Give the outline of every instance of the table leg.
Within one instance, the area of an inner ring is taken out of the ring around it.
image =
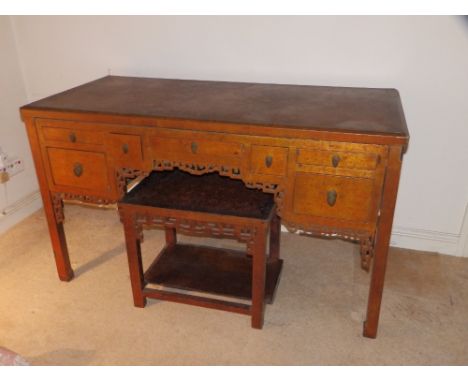
[[[279,216],[275,215],[271,222],[270,232],[269,251],[269,260],[278,260],[280,255],[280,247],[281,225],[281,220]]]
[[[177,241],[176,229],[174,228],[170,228],[166,227],[165,230],[165,234],[166,244],[170,246],[172,246],[176,245]]]
[[[123,213],[123,221],[125,236],[129,269],[132,290],[134,303],[135,306],[143,308],[146,304],[146,298],[143,294],[144,282],[144,278],[142,260],[140,239],[138,236],[136,226],[133,217],[129,214]]]
[[[63,203],[60,198],[54,199],[52,195],[46,190],[42,195],[43,203],[47,222],[57,270],[60,280],[65,281],[70,281],[74,276],[73,270],[71,266],[66,240],[63,223]]]
[[[388,165],[385,177],[380,213],[376,236],[372,274],[369,292],[367,312],[367,316],[364,325],[363,336],[371,338],[375,338],[377,333],[384,282],[391,233],[400,175],[402,146],[391,146],[389,152]]]
[[[255,237],[255,242],[252,254],[253,269],[252,272],[252,289],[251,324],[252,328],[260,329],[263,327],[264,315],[264,308],[265,304],[264,300],[266,273],[266,227],[259,227]]]
[[[55,211],[52,195],[49,190],[48,184],[40,149],[39,139],[35,125],[34,120],[30,118],[25,118],[25,122],[35,166],[44,207],[50,237],[54,254],[57,270],[60,280],[65,281],[69,281],[74,278],[74,274],[70,262],[63,225],[63,219],[58,220]],[[62,203],[57,207],[63,208]],[[63,210],[60,215],[63,217]]]

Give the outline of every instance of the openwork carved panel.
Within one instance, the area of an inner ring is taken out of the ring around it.
[[[255,238],[256,232],[256,228],[252,226],[244,226],[233,224],[188,219],[144,214],[136,214],[133,218],[136,230],[141,241],[143,241],[142,229],[159,228],[174,228],[178,233],[185,234],[189,236],[196,236],[233,239],[246,244],[248,253],[252,253],[252,248]],[[120,209],[121,219],[123,219],[122,212]]]
[[[239,168],[224,165],[206,164],[198,164],[187,162],[176,161],[160,160],[153,160],[153,169],[159,171],[172,170],[175,168],[188,172],[195,175],[200,175],[208,173],[217,172],[223,176],[227,176],[234,179],[241,179],[241,173]]]
[[[63,223],[65,219],[64,214],[63,201],[66,200],[73,201],[77,201],[88,204],[101,205],[107,205],[116,203],[116,200],[99,197],[95,196],[74,194],[70,193],[52,193],[52,202],[55,216],[57,223]]]
[[[255,189],[259,189],[266,193],[276,193],[278,189],[278,185],[276,184],[263,183],[255,182],[245,182],[246,187]]]
[[[315,225],[307,225],[307,227],[300,225],[283,221],[282,223],[285,225],[289,232],[298,234],[302,235],[319,237],[330,238],[339,238],[345,240],[356,241],[360,241],[361,237],[369,235],[366,231],[355,230],[349,229],[343,229],[334,227],[330,227]]]

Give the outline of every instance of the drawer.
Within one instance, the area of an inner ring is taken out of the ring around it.
[[[183,160],[184,158],[188,158],[192,159],[197,156],[200,157],[240,157],[242,152],[242,144],[235,142],[229,142],[217,140],[210,140],[193,137],[193,139],[181,138],[162,138],[154,136],[151,139],[151,145],[154,156],[157,159],[172,159]]]
[[[54,148],[47,148],[47,154],[49,159],[51,175],[53,182],[56,186],[66,186],[79,188],[101,194],[106,194],[109,190],[109,184],[106,158],[104,153]]]
[[[374,153],[337,151],[331,150],[320,150],[298,149],[297,154],[297,163],[300,164],[322,166],[334,168],[338,169],[342,168],[347,169],[374,170],[379,162],[380,158],[378,154]]]
[[[137,168],[141,167],[143,160],[143,153],[141,136],[137,135],[111,133],[108,136],[107,143],[108,151],[116,165],[129,168]]]
[[[286,175],[287,165],[288,149],[281,147],[274,147],[253,145],[251,148],[251,172],[256,174],[277,175]]]
[[[372,199],[374,192],[374,181],[371,179],[314,174],[296,173],[296,177],[294,186],[293,207],[294,213],[299,214],[305,214],[322,217],[365,222],[373,218],[373,206]]]
[[[57,143],[80,144],[88,144],[101,145],[104,141],[104,137],[102,132],[60,127],[42,126],[41,131],[42,139],[47,143]]]

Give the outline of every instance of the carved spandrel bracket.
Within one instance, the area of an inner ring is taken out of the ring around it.
[[[58,223],[63,223],[65,219],[64,214],[64,208],[63,201],[76,201],[81,202],[87,204],[92,204],[97,206],[102,205],[116,204],[116,200],[103,198],[96,196],[84,195],[69,193],[52,193],[52,203],[57,224]]]
[[[284,190],[280,185],[276,184],[267,183],[253,182],[244,182],[247,188],[259,189],[266,193],[270,193],[274,194],[274,196],[276,207],[276,211],[277,215],[281,217],[284,204]]]
[[[361,268],[366,271],[369,272],[370,268],[370,265],[374,255],[374,239],[375,235],[369,235],[366,237],[362,237],[360,240],[360,246],[361,264]]]
[[[119,196],[122,197],[126,193],[128,181],[136,178],[140,176],[147,176],[148,172],[140,169],[124,168],[117,168],[116,171],[116,176],[117,188]]]
[[[61,194],[56,193],[52,193],[52,203],[55,216],[55,219],[57,223],[63,223],[65,219],[64,215],[64,211],[63,200],[61,196]]]
[[[143,241],[143,229],[160,228],[158,229],[171,228],[176,229],[177,233],[185,234],[189,236],[196,236],[233,239],[246,244],[248,253],[252,253],[253,245],[256,233],[256,228],[251,226],[243,226],[214,222],[209,222],[198,220],[183,219],[171,217],[143,214],[136,214],[133,219],[135,227],[141,242]],[[120,209],[121,221],[123,218],[123,213]]]

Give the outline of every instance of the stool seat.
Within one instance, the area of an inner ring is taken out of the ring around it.
[[[217,214],[260,219],[267,219],[274,207],[273,195],[264,193],[260,190],[247,188],[241,180],[236,180],[221,176],[215,173],[200,175],[194,175],[178,170],[173,171],[153,172],[137,186],[122,198],[121,203],[179,210],[210,213]]]

